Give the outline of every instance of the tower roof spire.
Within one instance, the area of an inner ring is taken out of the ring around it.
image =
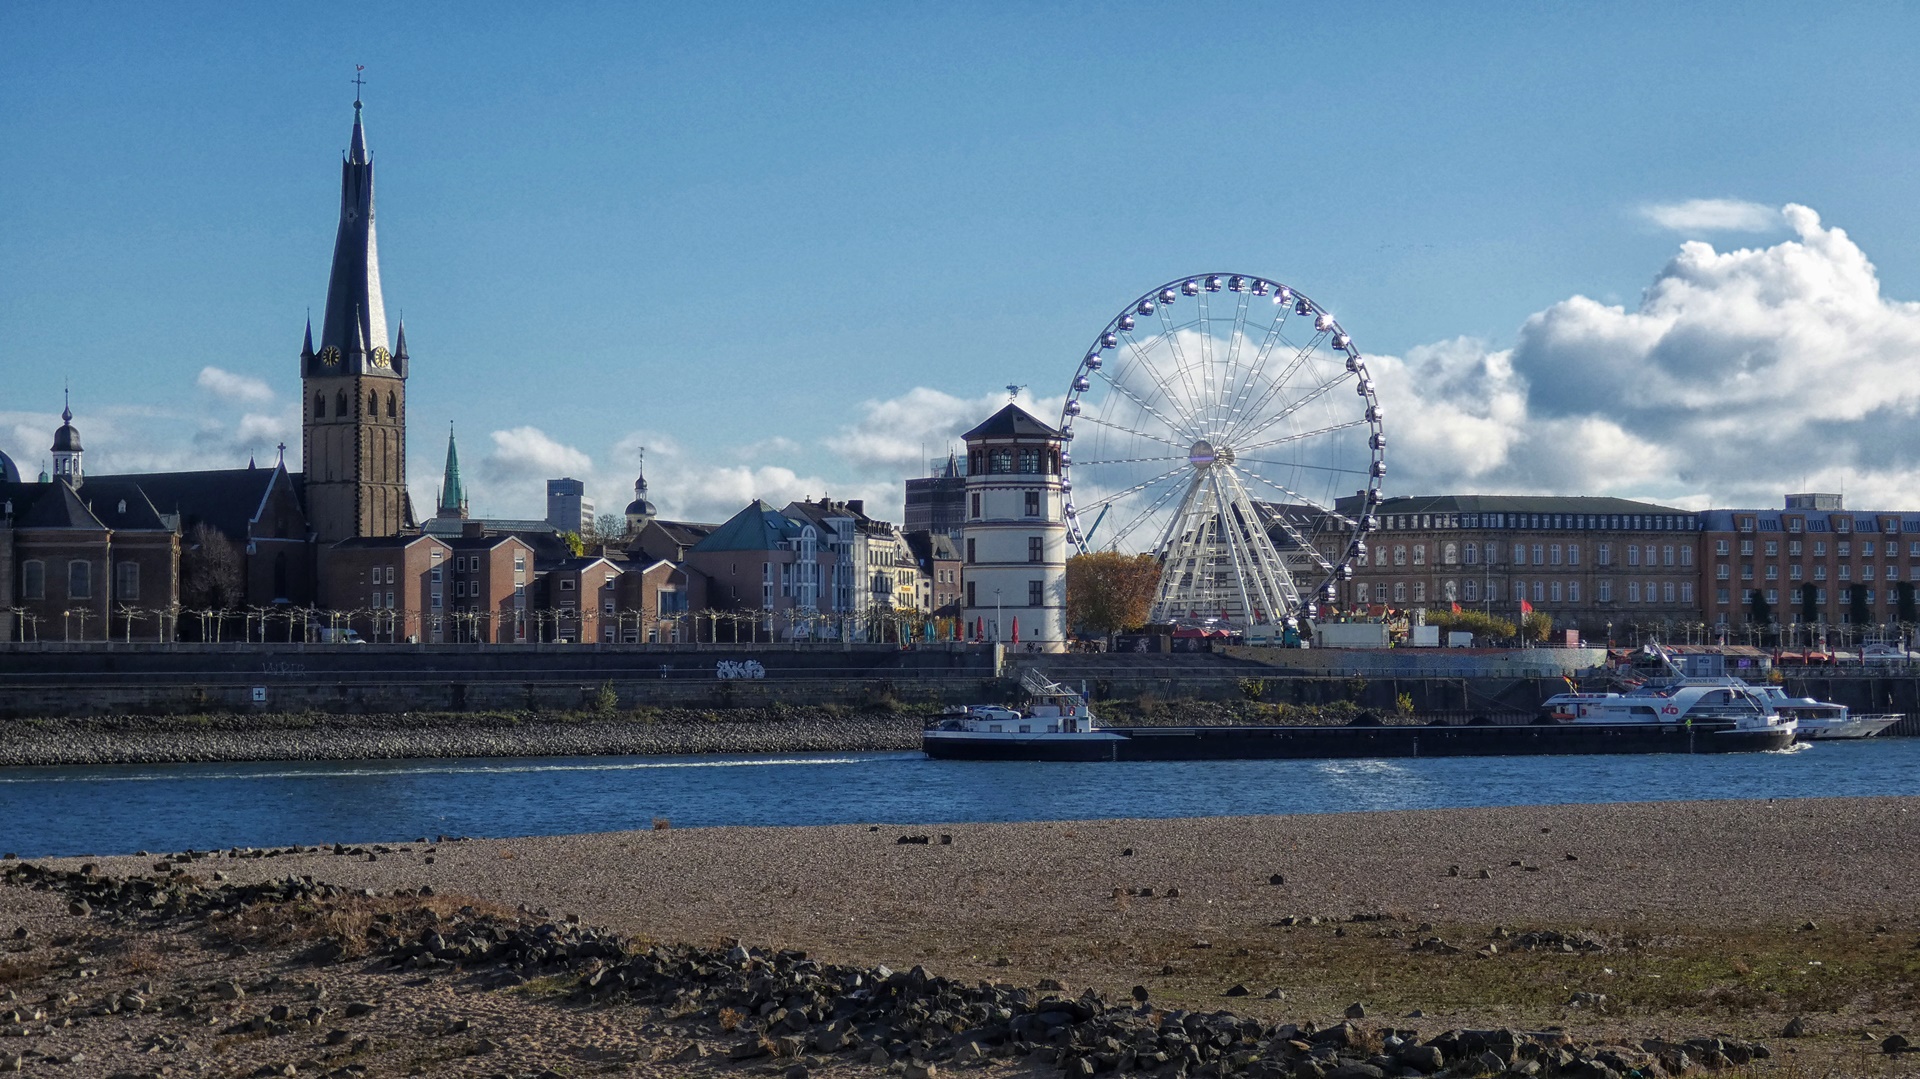
[[[448,446],[442,486],[436,516],[444,518],[466,518],[468,514],[468,503],[460,473],[453,426],[450,422]]]
[[[337,349],[340,356],[351,356],[355,351],[370,355],[375,348],[387,348],[388,336],[380,279],[376,238],[373,164],[366,143],[360,101],[356,95],[350,147],[343,161],[340,213],[322,325],[320,350]],[[351,371],[332,371],[327,373],[366,373],[362,367]]]

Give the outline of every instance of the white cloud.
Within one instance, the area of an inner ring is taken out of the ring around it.
[[[483,470],[490,475],[507,480],[576,476],[592,472],[592,459],[586,453],[557,441],[535,426],[524,426],[491,432],[492,449],[482,460]]]
[[[961,449],[959,436],[997,411],[1009,401],[1004,391],[991,392],[974,398],[962,398],[928,387],[917,387],[896,398],[863,401],[860,418],[826,440],[826,447],[856,468],[868,473],[896,475],[900,480],[923,473],[927,459]],[[1023,390],[1017,399],[1023,408],[1051,422],[1058,415],[1065,397],[1035,399]]]
[[[1781,210],[1755,202],[1731,199],[1694,199],[1676,203],[1659,203],[1642,206],[1639,211],[1642,217],[1665,229],[1690,234],[1714,231],[1763,232],[1779,229],[1783,224]]]
[[[1690,505],[1774,505],[1787,487],[1845,491],[1854,502],[1910,507],[1920,472],[1920,363],[1920,305],[1883,298],[1873,264],[1842,229],[1825,227],[1810,208],[1789,204],[1778,215],[1796,235],[1771,247],[1720,252],[1702,241],[1685,242],[1632,309],[1575,295],[1528,318],[1512,349],[1496,351],[1463,339],[1372,360],[1388,411],[1390,492],[1484,491],[1638,495]]]
[[[196,380],[197,386],[221,400],[240,405],[270,403],[274,398],[274,393],[267,383],[260,379],[228,371],[211,365],[202,368]]]

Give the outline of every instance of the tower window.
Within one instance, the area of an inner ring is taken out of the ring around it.
[[[377,417],[379,413],[377,395],[374,391],[369,391],[367,411],[369,416]]]
[[[315,418],[324,418],[326,415],[326,406],[324,394],[316,394],[314,405],[314,414]]]
[[[390,418],[397,418],[397,414],[396,395],[391,391],[388,392],[386,406],[386,415]]]
[[[337,392],[335,413],[339,416],[344,417],[348,415],[347,402],[346,396],[343,390]]]

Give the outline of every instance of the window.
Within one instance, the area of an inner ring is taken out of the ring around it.
[[[1779,549],[1779,545],[1778,541],[1769,540],[1764,545],[1764,552],[1767,557],[1774,557],[1778,555]]]
[[[1450,542],[1444,545],[1443,552],[1443,557],[1445,564],[1450,565],[1458,564],[1458,544]]]
[[[1543,552],[1543,546],[1535,543],[1532,547],[1532,561],[1534,565],[1544,565]]]
[[[1040,464],[1040,451],[1036,448],[1023,448],[1018,451],[1018,472],[1022,474],[1037,474],[1041,471]]]
[[[89,562],[74,559],[69,565],[68,599],[91,599],[91,566]]]
[[[314,414],[315,418],[324,418],[326,415],[326,407],[324,394],[316,394],[314,401]]]
[[[1842,563],[1838,568],[1838,579],[1844,581],[1851,580],[1851,565]]]
[[[1497,549],[1496,544],[1492,542],[1487,542],[1484,548],[1485,562],[1489,565],[1495,564],[1497,560]]]
[[[1569,566],[1576,566],[1580,565],[1581,557],[1581,549],[1579,544],[1569,544],[1567,548],[1567,561]]]
[[[1793,564],[1789,566],[1789,579],[1797,581],[1802,579],[1803,575],[1803,567],[1799,564]]]
[[[1675,593],[1676,587],[1675,582],[1668,581],[1663,583],[1662,589],[1663,593],[1663,601],[1670,604],[1675,602]]]
[[[1044,542],[1042,537],[1034,536],[1028,538],[1028,562],[1035,563],[1044,561]]]
[[[1813,557],[1823,557],[1827,554],[1825,541],[1815,541],[1813,545]]]
[[[369,390],[367,413],[370,417],[377,417],[379,413],[377,397],[375,392]]]
[[[1040,493],[1036,491],[1029,491],[1024,494],[1024,511],[1026,516],[1033,517],[1040,516],[1041,511],[1040,504]]]
[[[1870,540],[1862,542],[1862,556],[1869,558],[1874,557],[1875,553],[1875,542]]]
[[[1570,581],[1567,585],[1567,598],[1569,602],[1576,603],[1580,602],[1580,581]]]
[[[387,396],[386,409],[386,414],[389,418],[393,418],[397,417],[396,397],[394,393],[390,391]]]
[[[1597,545],[1597,564],[1603,566],[1607,566],[1611,564],[1611,544],[1607,543],[1601,543]]]
[[[966,539],[966,560],[969,564],[976,562],[976,539],[970,537]],[[969,595],[971,596],[971,585],[969,588]],[[969,603],[971,604],[971,597]]]
[[[1745,581],[1751,581],[1754,577],[1753,566],[1749,563],[1743,563],[1741,567],[1740,578]]]
[[[1369,585],[1366,583],[1357,583],[1354,587],[1354,602],[1364,604],[1369,602]]]
[[[1716,540],[1715,549],[1715,553],[1721,555],[1726,555],[1730,553],[1730,545],[1728,540],[1724,539]]]
[[[977,606],[976,601],[976,586],[977,582],[973,581],[965,581],[966,606],[971,607]]]
[[[1821,588],[1815,588],[1817,605],[1826,603],[1827,598],[1825,589]]]
[[[1497,582],[1487,582],[1485,599],[1490,602],[1499,600],[1499,587]]]
[[[1043,607],[1045,603],[1043,580],[1028,580],[1027,607]]]
[[[1639,546],[1630,544],[1625,547],[1626,557],[1626,564],[1629,566],[1639,566]]]
[[[1479,547],[1475,544],[1470,543],[1465,545],[1464,552],[1464,560],[1466,565],[1477,565],[1479,562]]]
[[[1770,604],[1778,604],[1778,589],[1766,589],[1766,601]]]
[[[395,593],[390,591],[385,594],[385,604],[387,608],[395,608]]]
[[[560,590],[565,591],[573,591],[575,588],[575,582],[571,579],[567,579],[563,578],[559,583]]]
[[[1395,602],[1405,602],[1407,593],[1406,583],[1400,582],[1396,582],[1393,587],[1394,599]]]
[[[1562,564],[1562,547],[1558,544],[1554,544],[1549,547],[1549,564],[1557,566]]]
[[[336,415],[343,417],[348,416],[347,399],[343,389],[336,393],[335,411]]]
[[[376,590],[372,594],[370,605],[372,608],[379,609],[382,605],[382,593]]]
[[[22,564],[22,584],[21,593],[23,599],[45,599],[45,569],[44,562],[37,560],[28,560]]]
[[[1729,589],[1725,588],[1721,588],[1717,590],[1717,604],[1725,605],[1730,602],[1730,596]],[[1724,620],[1724,613],[1721,618]]]
[[[1640,586],[1638,581],[1628,581],[1628,602],[1639,602],[1640,598]]]
[[[525,568],[525,554],[521,552],[516,552],[514,559],[514,569],[516,573],[524,572]]]
[[[442,609],[443,602],[443,598],[440,593],[436,592],[432,594],[430,602],[431,609],[436,610]]]
[[[1690,545],[1684,545],[1679,548],[1679,564],[1684,567],[1690,567],[1692,564],[1692,549]]]
[[[1420,582],[1415,582],[1413,586],[1413,602],[1420,603],[1426,601],[1426,583],[1422,581]]]
[[[1513,564],[1518,565],[1525,565],[1527,560],[1526,557],[1526,548],[1524,544],[1515,543],[1513,546]]]
[[[1611,602],[1612,598],[1611,593],[1611,581],[1604,579],[1597,583],[1597,601],[1604,603]]]
[[[1851,557],[1851,545],[1850,541],[1838,541],[1835,546],[1837,556],[1842,558]]]
[[[454,595],[458,598],[464,598],[466,594],[466,581],[456,581]]]
[[[1788,553],[1789,557],[1799,557],[1802,553],[1802,542],[1798,540],[1789,541],[1788,548]]]
[[[1544,601],[1544,587],[1543,582],[1537,580],[1532,583],[1532,597],[1534,602],[1538,603]]]
[[[1424,544],[1417,544],[1412,547],[1413,559],[1414,566],[1422,566],[1426,564],[1426,548]]]
[[[1681,603],[1691,604],[1693,601],[1693,586],[1691,582],[1684,581],[1679,584],[1680,596]]]
[[[1754,549],[1753,541],[1750,539],[1744,539],[1740,541],[1740,554],[1744,556],[1752,556]]]
[[[1823,581],[1827,579],[1827,567],[1823,564],[1816,564],[1813,568],[1813,579],[1816,581]]]
[[[138,563],[130,561],[123,561],[116,566],[116,595],[119,600],[137,600],[140,595],[140,568]]]
[[[1866,581],[1871,581],[1875,579],[1875,566],[1870,563],[1862,567],[1861,580]]]
[[[1665,545],[1662,550],[1662,564],[1670,567],[1675,565],[1675,547],[1671,545]]]
[[[1550,597],[1553,602],[1558,603],[1562,601],[1563,595],[1563,587],[1561,582],[1556,581],[1551,583],[1550,590]]]
[[[1393,550],[1394,565],[1406,565],[1406,549],[1404,545],[1396,545]]]
[[[988,469],[990,473],[1005,474],[1013,472],[1013,453],[1011,449],[1002,448],[990,450],[988,454]]]
[[[1472,579],[1467,579],[1464,583],[1464,597],[1468,602],[1478,601],[1479,582]]]

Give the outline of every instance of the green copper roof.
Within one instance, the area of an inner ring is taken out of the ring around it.
[[[467,500],[461,478],[454,435],[450,427],[448,448],[442,485],[438,508],[442,513],[456,513],[464,516],[467,509]]]

